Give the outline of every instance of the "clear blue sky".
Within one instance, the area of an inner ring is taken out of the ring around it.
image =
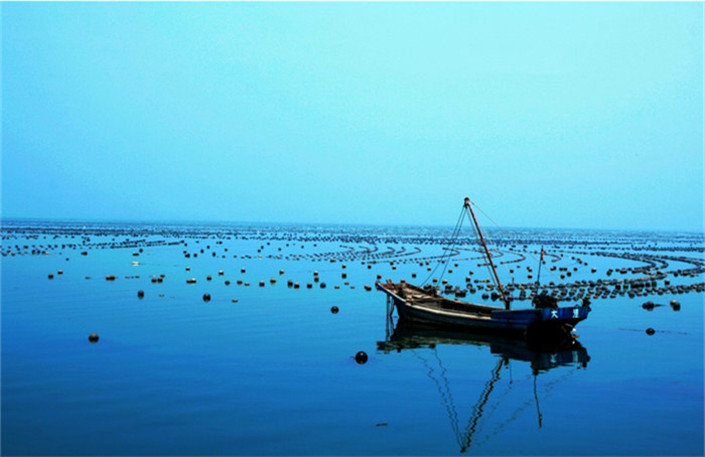
[[[48,3],[2,3],[2,216],[126,220],[192,220],[373,223],[384,224],[454,224],[466,195],[503,226],[703,230],[703,3],[553,3]]]

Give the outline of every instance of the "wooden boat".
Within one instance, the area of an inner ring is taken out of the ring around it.
[[[590,310],[586,302],[572,307],[558,307],[556,300],[545,294],[539,295],[533,300],[534,308],[520,309],[511,309],[510,300],[505,293],[493,262],[492,257],[472,208],[470,198],[465,198],[462,211],[475,226],[483,252],[491,269],[500,298],[505,304],[504,308],[466,302],[441,296],[437,288],[428,286],[423,288],[403,282],[395,283],[389,281],[385,283],[376,282],[376,288],[387,294],[388,303],[396,307],[399,318],[418,323],[453,328],[464,328],[476,331],[484,331],[519,334],[534,338],[551,338],[569,335],[577,323],[587,318]],[[462,213],[454,232],[457,236],[463,217]]]

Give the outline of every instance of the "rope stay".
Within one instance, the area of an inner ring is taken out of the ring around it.
[[[510,239],[514,236],[508,231],[501,226],[495,221],[476,204],[473,201],[472,204],[480,213],[494,224],[494,226]],[[542,255],[540,253],[540,258],[538,259],[530,252],[526,252],[527,256],[528,256],[539,263],[539,268],[543,261],[543,257],[546,253],[542,245],[541,249]],[[560,280],[558,276],[551,271],[549,269],[548,272],[555,280]]]
[[[444,252],[439,261],[423,282],[421,284],[422,288],[435,273],[440,265],[445,265],[440,276],[439,281],[442,280],[447,268],[448,262],[450,260],[451,254],[458,238],[462,224],[464,213],[464,209],[462,209],[459,215],[458,219],[449,239],[448,247],[444,247]]]
[[[497,273],[491,254],[478,223],[472,208],[473,203],[466,197],[458,219],[448,242],[448,246],[443,248],[445,251],[436,265],[426,278],[420,285],[425,286],[438,269],[439,265],[443,265],[439,280],[441,281],[448,267],[449,261],[456,245],[458,244],[460,231],[465,217],[467,217],[473,228],[478,243],[483,248],[485,256],[489,264],[490,274],[498,289],[500,297],[505,305],[505,309],[510,309],[510,302],[504,291],[502,284]]]

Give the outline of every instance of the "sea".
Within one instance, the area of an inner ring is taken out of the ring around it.
[[[433,285],[452,298],[500,306],[481,246],[470,232],[454,236],[453,227],[399,227],[310,224],[118,223],[2,220],[1,265],[1,455],[41,456],[420,455],[560,455],[673,456],[704,455],[704,365],[705,241],[702,233],[547,229],[488,229],[486,233],[497,270],[515,308],[531,307],[531,296],[544,290],[569,307],[589,300],[590,316],[576,326],[571,347],[536,347],[521,339],[417,327],[402,320],[374,283],[390,280]]]

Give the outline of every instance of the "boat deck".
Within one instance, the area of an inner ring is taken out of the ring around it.
[[[406,283],[378,283],[378,288],[388,293],[398,300],[404,301],[407,305],[411,306],[435,309],[441,311],[445,311],[467,313],[472,313],[477,317],[485,317],[490,318],[492,313],[504,308],[482,305],[450,299],[445,297],[433,294],[416,286]]]

